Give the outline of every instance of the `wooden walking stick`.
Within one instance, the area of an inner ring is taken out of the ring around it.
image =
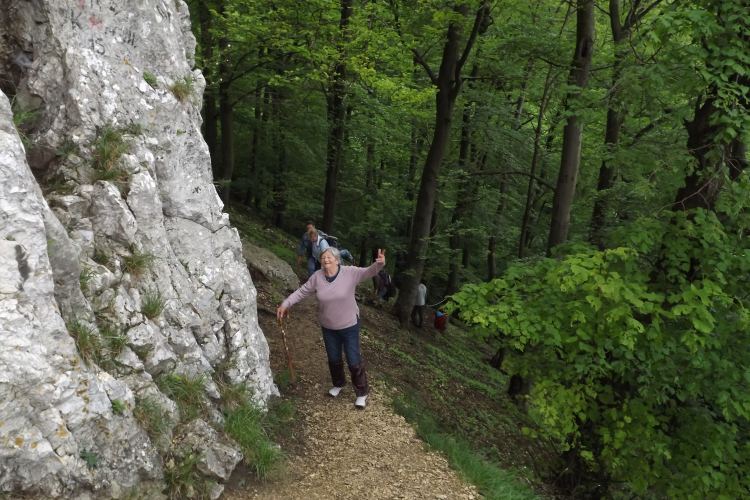
[[[284,346],[292,383],[295,384],[295,378],[292,363],[291,356],[289,350],[283,325],[283,315],[279,318],[279,322]],[[289,316],[289,310],[286,311],[287,319]]]

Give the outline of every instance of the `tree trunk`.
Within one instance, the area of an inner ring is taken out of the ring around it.
[[[251,146],[250,161],[250,185],[246,192],[244,203],[248,207],[252,206],[253,200],[257,192],[258,172],[258,168],[257,161],[260,136],[262,132],[261,114],[262,110],[261,90],[259,87],[255,92],[254,98],[255,102],[253,129],[253,137]]]
[[[597,188],[599,196],[595,202],[591,223],[589,240],[603,250],[604,244],[602,232],[606,225],[607,199],[603,192],[613,188],[616,171],[617,163],[615,157],[619,148],[620,130],[624,120],[624,116],[620,110],[621,103],[618,97],[619,83],[624,58],[626,54],[622,46],[622,41],[628,36],[640,5],[640,0],[633,0],[625,24],[621,24],[620,15],[621,0],[609,0],[609,11],[614,47],[614,61],[611,90],[607,115],[605,138],[606,155],[601,164]]]
[[[230,42],[228,38],[222,38],[220,43],[221,49],[221,55],[220,72],[222,76],[219,88],[220,106],[221,137],[222,159],[222,182],[221,197],[225,204],[230,203],[231,183],[234,167],[234,122],[233,107],[229,91],[232,74],[231,58],[229,52]]]
[[[537,121],[537,125],[535,130],[534,147],[528,184],[526,202],[522,220],[518,254],[519,258],[523,258],[527,247],[529,224],[532,209],[535,178],[540,155],[540,143],[544,116],[549,100],[548,96],[552,85],[552,66],[550,66],[547,74],[539,111]]]
[[[271,206],[274,214],[275,224],[278,227],[283,227],[283,215],[286,209],[286,164],[285,135],[283,123],[283,108],[284,98],[281,87],[277,92],[274,108],[274,114],[276,118],[277,132],[275,136],[274,144],[277,155],[277,167],[274,173],[273,196]]]
[[[323,217],[322,228],[324,232],[331,233],[334,228],[339,176],[343,159],[343,148],[344,142],[346,109],[345,105],[346,95],[347,68],[343,61],[348,26],[352,11],[353,0],[341,0],[341,15],[339,29],[342,39],[339,45],[339,58],[334,67],[333,82],[327,96],[327,113],[329,125],[329,135],[327,153],[327,166]]]
[[[568,117],[563,133],[563,143],[561,155],[561,165],[559,171],[556,190],[553,201],[553,210],[547,249],[547,254],[552,255],[552,249],[567,240],[570,220],[570,212],[575,194],[575,190],[580,161],[583,124],[579,116],[575,115]],[[594,0],[577,0],[577,26],[576,47],[568,83],[575,86],[566,97],[566,111],[570,111],[574,103],[588,83],[593,50],[593,41],[595,33],[595,9]]]
[[[212,69],[213,53],[212,18],[207,2],[199,2],[198,8],[201,31],[201,54],[203,67],[202,69],[206,84],[203,96],[204,102],[204,138],[207,144],[211,160],[213,179],[220,179],[217,150],[218,138],[218,127],[215,91],[213,85],[213,73]]]
[[[461,35],[461,25],[455,22],[450,22],[439,71],[436,76],[417,52],[414,56],[420,59],[437,90],[435,124],[433,136],[423,169],[414,217],[412,234],[407,259],[407,267],[395,307],[395,312],[403,325],[408,324],[410,313],[415,300],[419,282],[422,276],[430,226],[434,209],[439,172],[450,138],[454,106],[462,85],[461,70],[472,48],[485,13],[484,3],[477,12],[472,33],[464,48],[463,56],[460,49]],[[468,7],[464,4],[453,9],[462,16],[468,15]]]
[[[490,237],[488,245],[488,253],[487,257],[488,261],[488,281],[491,281],[496,278],[497,274],[496,259],[495,255],[497,240],[497,228],[498,228],[506,206],[507,180],[507,176],[503,176],[500,188],[500,201],[496,211],[495,220],[495,233]]]

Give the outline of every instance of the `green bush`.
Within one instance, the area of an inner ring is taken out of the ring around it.
[[[118,399],[115,399],[111,401],[113,412],[116,415],[121,415],[125,411],[126,407],[125,403],[124,403]]]

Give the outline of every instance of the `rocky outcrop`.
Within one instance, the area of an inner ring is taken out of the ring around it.
[[[17,133],[9,100],[0,95],[0,491],[15,491],[55,498],[120,498],[139,490],[139,498],[160,497],[164,457],[172,451],[172,431],[180,420],[177,407],[154,382],[167,374],[205,378],[205,400],[209,408],[221,398],[213,378],[219,370],[224,381],[245,385],[261,404],[276,391],[271,376],[266,341],[258,325],[254,288],[244,260],[238,233],[231,227],[212,183],[209,153],[200,133],[200,98],[204,83],[200,72],[192,70],[194,47],[187,6],[180,0],[6,0],[0,10],[0,88],[11,97],[25,145]],[[203,468],[217,478],[225,478],[241,455],[224,441]],[[156,406],[168,423],[161,438],[150,438],[136,414],[143,401]],[[216,437],[199,425],[202,432],[192,434],[196,447]],[[118,348],[106,347],[111,337],[123,340]],[[221,415],[213,410],[211,421],[220,428]]]
[[[262,248],[258,247],[247,241],[242,241],[242,252],[249,268],[253,269],[262,274],[272,282],[279,285],[285,291],[291,293],[299,288],[299,280],[291,266],[269,251]]]

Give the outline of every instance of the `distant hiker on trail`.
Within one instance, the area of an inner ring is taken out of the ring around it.
[[[305,297],[316,293],[319,304],[319,320],[322,330],[333,386],[329,391],[329,396],[336,397],[344,387],[346,382],[343,364],[342,349],[345,354],[356,396],[355,407],[364,408],[369,394],[368,384],[364,364],[361,359],[359,334],[360,328],[359,311],[354,294],[357,284],[376,275],[385,265],[385,250],[378,250],[378,258],[368,269],[352,266],[342,268],[340,250],[330,247],[321,251],[320,258],[322,270],[316,271],[306,283],[284,301],[277,309],[277,318],[281,318],[286,311]]]
[[[372,279],[375,294],[382,299],[386,295],[387,291],[387,287],[383,275],[384,271],[380,270]]]
[[[424,279],[421,279],[417,291],[417,295],[416,299],[415,304],[412,309],[411,318],[415,326],[419,328],[422,328],[424,317],[427,290]],[[417,323],[417,316],[419,320]]]
[[[325,248],[331,246],[327,240],[329,236],[322,232],[316,229],[314,221],[308,220],[306,223],[306,231],[303,235],[298,250],[298,254],[297,265],[301,264],[303,253],[306,253],[307,258],[308,280],[315,271],[321,269],[319,258],[320,252]],[[347,249],[340,250],[342,256],[354,264],[354,259],[351,253]]]

